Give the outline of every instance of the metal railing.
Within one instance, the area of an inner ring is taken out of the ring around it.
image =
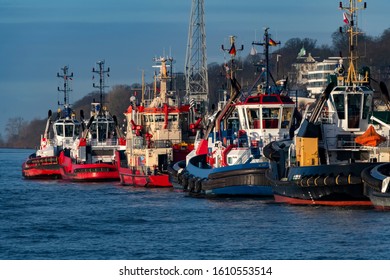
[[[135,137],[135,138],[128,141],[127,142],[127,147],[130,148],[141,149],[145,149],[150,148],[148,149],[165,148],[172,148],[173,144],[171,140],[158,140],[152,141],[154,140],[148,141],[147,142],[144,138],[140,137]]]

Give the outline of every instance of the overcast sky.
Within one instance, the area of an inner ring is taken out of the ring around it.
[[[189,19],[192,0],[64,0],[0,0],[0,94],[2,99],[0,103],[0,133],[4,136],[3,128],[9,118],[21,116],[26,120],[46,117],[48,109],[57,110],[57,101],[63,99],[56,90],[61,81],[55,76],[66,64],[74,74],[70,96],[71,103],[76,101],[93,90],[91,71],[97,61],[104,59],[112,71],[106,85],[141,83],[141,70],[145,70],[146,80],[151,82],[153,73],[153,58],[157,56],[170,55],[176,60],[174,67],[176,72],[184,71]],[[301,0],[297,1],[285,0],[262,1],[258,0],[205,0],[205,16],[208,63],[224,61],[226,55],[221,51],[221,44],[228,46],[229,35],[237,35],[237,45],[243,44],[245,49],[242,55],[246,56],[250,50],[252,41],[261,39],[264,28],[269,27],[273,39],[283,42],[292,38],[307,38],[316,39],[318,44],[331,44],[331,36],[342,24],[342,12],[338,9],[339,1]],[[377,36],[390,26],[388,14],[390,10],[390,1],[367,1],[368,9],[361,14],[359,25],[369,36]]]

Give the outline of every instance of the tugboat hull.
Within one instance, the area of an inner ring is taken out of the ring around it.
[[[376,209],[386,211],[390,211],[390,191],[388,185],[389,178],[390,172],[390,163],[386,163],[364,169],[361,175],[364,183],[364,192],[369,198]]]
[[[121,185],[128,186],[139,187],[162,188],[166,188],[173,187],[168,174],[161,173],[153,174],[141,174],[139,170],[134,169],[127,167],[127,162],[124,155],[124,151],[116,151],[116,162],[119,174],[120,181]]]
[[[64,152],[61,152],[60,157],[61,168],[60,169],[62,179],[67,180],[79,182],[83,182],[112,181],[119,181],[119,174],[118,170],[114,164],[104,163],[80,164],[73,163],[71,158],[64,155]]]
[[[141,187],[160,188],[166,188],[173,187],[172,183],[169,180],[169,175],[165,174],[157,175],[150,175],[132,174],[130,169],[124,168],[120,168],[119,171],[120,181],[122,185],[127,186]]]
[[[58,158],[55,156],[49,156],[51,157],[46,157],[32,158],[28,159],[22,166],[22,175],[27,179],[60,179],[61,177],[60,166],[58,162]]]
[[[360,175],[361,171],[365,168],[374,165],[373,163],[352,163],[354,164],[299,167],[291,167],[288,177],[281,180],[277,180],[273,179],[271,170],[267,172],[267,176],[272,185],[274,196],[276,202],[300,205],[305,205],[309,204],[335,206],[372,206],[372,203],[364,193],[364,187]]]
[[[205,166],[206,155],[200,155],[192,158],[189,162],[187,170],[192,178],[187,178],[187,188],[190,194],[194,195],[215,196],[238,196],[243,197],[247,196],[266,197],[272,197],[273,193],[271,187],[268,183],[265,177],[265,172],[269,167],[268,162],[260,163],[241,164],[212,169],[208,168],[201,168]]]

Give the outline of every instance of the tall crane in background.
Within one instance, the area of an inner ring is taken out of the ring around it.
[[[204,16],[204,0],[192,0],[191,14],[190,17],[186,55],[185,68],[186,92],[186,96],[192,105],[203,115],[208,111],[208,75],[207,66],[206,43],[206,38]]]

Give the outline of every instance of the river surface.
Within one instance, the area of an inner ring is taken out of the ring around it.
[[[207,259],[216,260],[244,259],[257,260],[324,260],[353,260],[390,259],[390,213],[367,208],[355,208],[300,206],[293,206],[274,203],[273,200],[249,199],[209,199],[193,198],[178,189],[152,189],[124,187],[116,183],[71,183],[58,180],[26,180],[22,178],[21,165],[33,150],[13,149],[0,149],[0,260],[33,260],[37,259],[54,260],[106,260],[110,259],[121,260],[203,260]]]

